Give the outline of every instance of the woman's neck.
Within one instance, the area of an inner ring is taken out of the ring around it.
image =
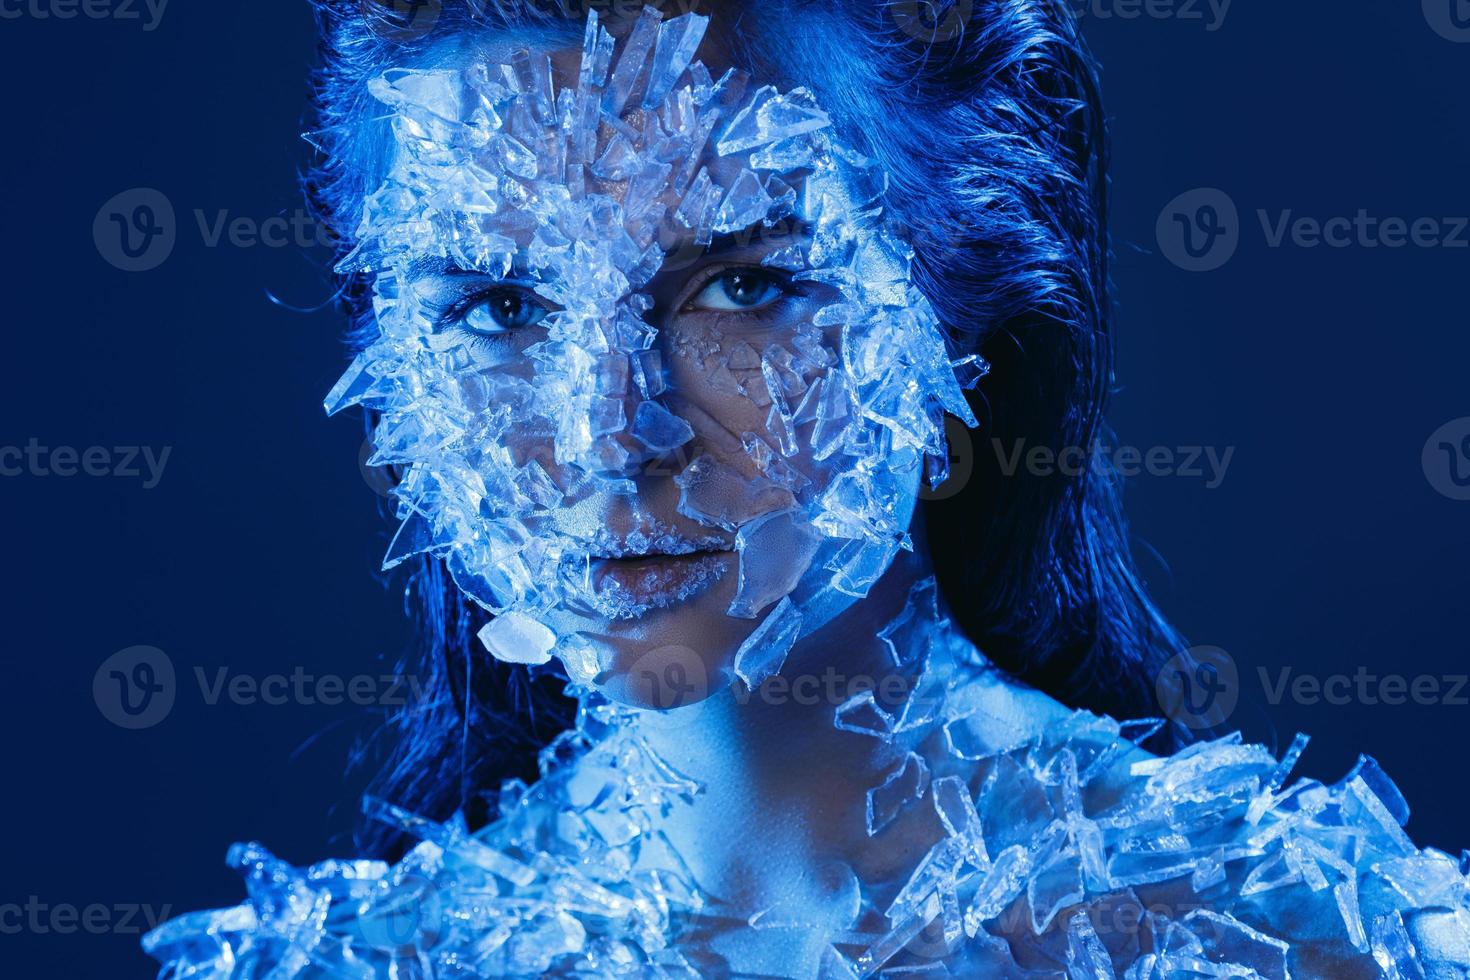
[[[833,859],[848,862],[869,843],[864,816],[867,790],[878,783],[902,754],[890,743],[833,727],[838,706],[867,689],[882,701],[903,701],[914,674],[896,665],[923,655],[919,648],[936,623],[894,634],[897,656],[880,634],[904,612],[912,588],[932,574],[925,554],[904,552],[867,595],[794,647],[780,674],[751,691],[738,683],[703,701],[668,712],[639,712],[630,725],[665,762],[704,787],[691,806],[673,808],[662,828],[707,890],[743,908],[764,908],[788,897],[785,885],[773,885],[771,868],[785,868],[782,879],[809,874],[814,866]]]
[[[706,891],[744,910],[791,906],[810,916],[827,904],[839,916],[846,873],[870,882],[908,874],[944,831],[932,807],[911,806],[877,836],[868,833],[868,793],[901,767],[909,751],[918,751],[932,766],[945,754],[939,725],[922,726],[885,738],[856,732],[863,712],[852,712],[848,728],[835,727],[839,707],[865,690],[902,725],[906,700],[921,705],[941,695],[919,684],[925,662],[948,682],[941,691],[964,681],[955,672],[988,676],[969,687],[966,713],[980,720],[978,738],[1000,748],[1034,736],[1068,711],[1050,698],[988,670],[972,646],[945,639],[943,602],[930,581],[933,572],[925,552],[903,552],[869,594],[795,647],[779,675],[751,692],[739,683],[697,704],[662,713],[638,712],[629,725],[658,756],[703,787],[690,806],[674,806],[659,825]]]

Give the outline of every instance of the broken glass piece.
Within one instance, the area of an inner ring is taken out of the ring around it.
[[[1062,908],[1079,902],[1085,894],[1080,859],[1075,850],[1063,849],[1033,873],[1027,885],[1027,900],[1031,914],[1031,928],[1037,935],[1045,931]]]
[[[812,481],[775,452],[771,448],[758,434],[746,432],[741,435],[743,448],[763,474],[774,482],[796,493],[810,486]]]
[[[547,662],[556,643],[555,634],[543,624],[524,613],[511,611],[500,614],[480,629],[478,637],[487,650],[498,659],[508,663],[538,664]]]
[[[854,695],[838,707],[835,712],[834,727],[840,730],[886,739],[892,735],[894,727],[893,716],[876,703],[872,690],[865,690]]]
[[[989,373],[990,366],[980,355],[968,355],[953,362],[952,365],[959,387],[966,390],[974,389],[981,379]]]
[[[1370,932],[1371,947],[1374,959],[1388,980],[1422,980],[1424,973],[1418,963],[1418,952],[1404,925],[1401,912],[1395,910],[1376,917],[1373,921]]]
[[[827,567],[834,572],[833,587],[846,594],[863,598],[891,563],[900,547],[899,539],[884,540],[852,540],[843,545]]]
[[[800,612],[788,597],[782,599],[759,626],[742,644],[735,655],[734,671],[749,689],[755,689],[766,679],[778,673],[800,632],[802,617]]]
[[[984,869],[990,863],[983,836],[980,818],[971,795],[963,780],[956,776],[945,776],[933,781],[932,788],[934,806],[948,835],[958,839],[963,846],[967,859],[978,868]]]
[[[764,514],[791,508],[796,500],[790,491],[763,478],[749,479],[733,468],[707,455],[701,455],[691,462],[674,480],[680,489],[679,512],[703,523],[732,531]]]
[[[1067,963],[1069,980],[1117,980],[1110,957],[1085,911],[1075,912],[1068,920],[1067,929],[1068,938]]]
[[[780,140],[786,140],[830,126],[828,115],[818,107],[810,92],[801,87],[782,95],[777,94],[775,89],[767,86],[757,92],[748,106],[733,119],[716,147],[723,157],[740,153]]]
[[[879,632],[879,638],[887,648],[894,664],[901,667],[911,664],[928,653],[927,642],[934,632],[934,624],[940,622],[937,605],[937,580],[931,576],[920,581],[911,588],[908,600],[901,614]]]
[[[604,92],[602,109],[609,117],[616,118],[621,114],[635,86],[642,75],[651,51],[660,31],[661,14],[654,6],[644,6],[627,40],[622,43],[616,66]]]
[[[867,832],[869,836],[874,836],[892,823],[907,806],[921,798],[927,790],[930,776],[929,769],[923,758],[916,753],[910,752],[903,760],[887,777],[881,785],[870,790],[867,795]]]
[[[964,923],[967,934],[974,936],[979,932],[985,922],[995,918],[1024,891],[1034,860],[1030,852],[1022,845],[1015,845],[1000,852],[995,858],[989,870],[984,873],[964,914]]]
[[[764,188],[760,179],[751,171],[744,169],[727,192],[719,208],[714,227],[716,232],[728,232],[742,230],[763,220],[774,202]]]
[[[659,28],[652,67],[642,105],[645,109],[657,107],[665,102],[678,79],[689,66],[708,26],[709,17],[690,13],[662,23]]]
[[[807,570],[820,543],[820,538],[797,510],[791,509],[762,516],[742,525],[736,535],[736,547],[739,557],[738,590],[729,608],[729,615],[752,620],[770,604],[790,594]]]
[[[1396,785],[1372,757],[1361,755],[1351,771],[1344,778],[1345,783],[1356,778],[1361,779],[1365,785],[1400,826],[1406,825],[1410,815],[1408,804]],[[1298,734],[1297,739],[1304,741],[1306,737]]]
[[[1202,942],[1204,958],[1213,962],[1253,971],[1250,975],[1262,977],[1266,980],[1286,980],[1288,976],[1288,944],[1264,934],[1241,922],[1232,916],[1207,909],[1197,909],[1184,916],[1180,923],[1190,929]]]
[[[632,435],[651,450],[665,452],[675,449],[694,438],[693,431],[685,420],[671,413],[657,402],[645,401],[639,404],[630,431]]]

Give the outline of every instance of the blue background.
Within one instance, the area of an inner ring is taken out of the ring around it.
[[[294,248],[207,246],[195,213],[262,220],[295,212],[311,22],[304,4],[171,4],[154,31],[133,20],[0,19],[7,142],[2,168],[5,377],[0,386],[0,445],[173,447],[156,489],[122,477],[0,477],[7,560],[0,732],[5,748],[0,902],[194,909],[237,902],[241,885],[221,862],[229,841],[258,838],[294,862],[347,852],[362,772],[347,773],[349,752],[380,717],[356,706],[206,704],[193,673],[384,674],[409,638],[397,592],[374,573],[389,527],[355,461],[363,435],[356,418],[324,419],[319,402],[343,367],[334,314],[291,312],[267,301],[267,290],[304,307],[327,299],[318,257]],[[1126,497],[1149,577],[1165,607],[1193,642],[1225,648],[1239,665],[1242,703],[1230,721],[1258,739],[1313,732],[1304,770],[1335,779],[1365,750],[1397,778],[1416,811],[1409,828],[1420,841],[1456,851],[1465,840],[1467,706],[1269,705],[1257,672],[1448,674],[1465,673],[1470,504],[1436,493],[1419,460],[1431,431],[1470,412],[1465,248],[1269,248],[1255,212],[1443,218],[1467,214],[1470,46],[1437,35],[1417,3],[1235,3],[1218,29],[1178,16],[1124,18],[1125,4],[1085,12],[1113,121],[1116,276],[1121,328],[1120,387],[1111,416],[1125,445],[1236,447],[1224,482],[1209,490],[1199,478],[1138,476]],[[0,934],[0,972],[7,976],[151,976],[134,931],[99,934]],[[128,732],[105,719],[92,695],[93,674],[111,653],[141,643],[165,650],[179,674],[178,701],[163,722]],[[1199,186],[1223,189],[1240,210],[1239,250],[1217,271],[1186,273],[1161,256],[1154,225],[1167,202]],[[175,208],[177,245],[151,272],[122,272],[104,261],[91,235],[94,216],[115,193],[156,187]]]

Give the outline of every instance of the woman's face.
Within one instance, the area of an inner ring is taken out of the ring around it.
[[[882,174],[836,138],[825,114],[804,89],[783,93],[733,72],[716,79],[694,60],[707,22],[695,14],[663,22],[650,10],[616,41],[592,19],[581,47],[465,43],[451,69],[388,72],[369,87],[390,114],[393,138],[388,176],[366,203],[353,264],[373,270],[379,336],[334,390],[328,409],[360,402],[381,411],[374,462],[400,465],[399,529],[386,564],[426,551],[444,558],[459,588],[497,615],[480,635],[492,655],[532,664],[559,655],[572,678],[627,703],[662,708],[697,700],[739,676],[752,685],[775,669],[793,644],[863,595],[906,541],[925,456],[943,458],[942,410],[969,416],[930,308],[909,284],[909,251],[881,222]]]

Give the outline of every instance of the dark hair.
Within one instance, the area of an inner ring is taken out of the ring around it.
[[[993,662],[1070,705],[1123,717],[1154,714],[1153,678],[1160,664],[1183,645],[1147,595],[1132,562],[1116,479],[1092,467],[1044,475],[1006,466],[1013,446],[1092,449],[1110,439],[1102,416],[1112,377],[1113,347],[1107,285],[1106,150],[1095,67],[1063,0],[937,0],[928,4],[858,0],[834,9],[815,0],[763,0],[758,4],[719,3],[710,10],[737,60],[765,78],[789,79],[811,88],[843,134],[883,162],[890,176],[889,217],[915,233],[917,283],[934,305],[956,353],[980,352],[994,368],[971,399],[983,424],[970,443],[973,470],[958,492],[922,505],[941,588],[964,631]],[[535,750],[567,725],[573,706],[552,676],[531,677],[479,653],[472,637],[487,615],[460,596],[437,561],[425,558],[410,571],[407,595],[423,634],[409,669],[422,677],[428,697],[389,722],[390,755],[373,791],[436,819],[462,809],[479,820],[501,777],[534,775]],[[345,0],[317,0],[321,63],[314,77],[314,104],[325,156],[305,180],[310,201],[331,227],[353,228],[383,166],[385,132],[367,123],[365,81],[390,66],[422,60],[434,38],[525,23],[562,26],[575,38],[581,26],[545,3],[445,2],[427,35],[408,39],[390,8]],[[357,346],[374,334],[365,278],[339,283]],[[1006,452],[974,451],[981,438]]]

